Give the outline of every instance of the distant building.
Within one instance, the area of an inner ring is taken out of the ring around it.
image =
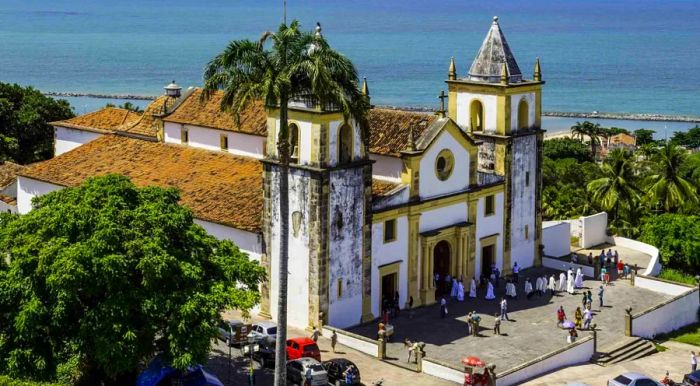
[[[369,134],[362,133],[356,122],[345,120],[340,110],[320,107],[305,99],[290,102],[289,119],[293,159],[289,174],[290,209],[289,214],[289,324],[301,328],[326,323],[343,328],[380,316],[384,297],[392,299],[397,292],[402,308],[411,296],[415,305],[434,304],[447,275],[468,279],[490,274],[491,264],[508,274],[515,262],[523,268],[541,264],[541,164],[542,160],[541,93],[543,83],[538,60],[532,80],[525,80],[495,17],[482,46],[465,77],[458,77],[454,59],[450,64],[447,82],[449,101],[437,114],[372,108],[369,115]],[[221,91],[205,99],[200,88],[191,88],[183,93],[174,82],[166,87],[166,92],[138,115],[118,109],[107,109],[53,124],[56,129],[56,157],[21,170],[17,179],[17,207],[22,214],[32,210],[31,198],[68,186],[76,186],[91,176],[117,172],[130,177],[137,185],[173,186],[181,190],[181,202],[192,210],[198,224],[215,237],[232,240],[267,269],[268,279],[262,286],[261,315],[275,317],[280,236],[279,223],[279,166],[277,154],[279,107],[253,102],[237,117],[220,111]],[[369,96],[366,82],[362,90]],[[442,282],[433,281],[438,273]]]
[[[629,134],[624,133],[621,133],[608,137],[603,143],[601,150],[601,156],[606,157],[609,152],[615,149],[620,148],[632,151],[636,150],[636,136]]]

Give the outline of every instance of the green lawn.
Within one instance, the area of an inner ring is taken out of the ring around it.
[[[686,273],[682,272],[678,270],[668,268],[664,268],[658,276],[659,278],[672,281],[686,284],[695,285],[696,283],[695,277]]]
[[[663,338],[675,341],[693,345],[700,346],[700,324],[694,324],[677,330],[658,338]]]

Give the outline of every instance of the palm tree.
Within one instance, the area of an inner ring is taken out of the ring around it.
[[[280,186],[280,244],[277,317],[276,363],[275,368],[275,385],[286,384],[287,277],[288,268],[289,207],[288,184],[289,162],[288,103],[298,97],[303,97],[325,108],[329,106],[342,111],[346,120],[354,119],[359,125],[366,139],[366,117],[369,107],[369,100],[359,89],[356,69],[350,60],[331,48],[321,34],[318,23],[315,32],[301,32],[299,23],[295,20],[289,26],[282,24],[276,33],[266,31],[258,41],[243,40],[230,42],[226,49],[211,60],[205,71],[205,97],[214,90],[223,89],[224,93],[221,103],[221,109],[237,114],[253,100],[262,100],[267,107],[280,107],[280,127],[277,140]]]
[[[588,137],[594,159],[597,158],[596,147],[602,143],[600,139],[604,134],[603,130],[599,124],[594,124],[588,121],[582,122],[584,123],[578,122],[573,126],[571,128],[571,133],[574,138],[579,138],[582,143],[584,138],[584,137]]]
[[[698,203],[698,195],[697,190],[691,181],[683,177],[683,170],[686,165],[688,158],[688,154],[686,150],[670,143],[667,143],[652,156],[651,163],[652,174],[647,179],[647,195],[646,197],[650,204],[661,204],[666,212],[674,213],[685,208],[691,208]]]
[[[635,173],[633,166],[633,160],[631,152],[626,151],[622,149],[614,149],[605,161],[601,166],[601,170],[603,177],[592,181],[587,185],[587,189],[592,195],[593,201],[606,211],[612,211],[614,222],[618,221],[620,209],[629,209],[639,200],[639,190],[635,184],[636,180]]]

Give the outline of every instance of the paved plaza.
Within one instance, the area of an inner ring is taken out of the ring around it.
[[[553,296],[533,296],[531,300],[526,299],[523,292],[523,284],[525,277],[535,278],[544,273],[556,273],[557,281],[559,272],[544,268],[533,268],[521,272],[521,279],[517,289],[518,299],[508,301],[508,313],[511,321],[501,322],[501,336],[493,336],[494,315],[499,309],[499,302],[505,291],[503,280],[496,290],[497,300],[484,300],[485,289],[478,289],[478,299],[465,298],[463,303],[448,297],[448,316],[441,320],[438,304],[413,310],[412,318],[406,310],[390,322],[395,326],[395,333],[387,347],[387,354],[398,362],[406,362],[406,352],[402,343],[405,338],[426,343],[426,356],[459,366],[461,358],[472,355],[478,356],[488,362],[496,364],[498,373],[565,346],[567,331],[557,327],[556,310],[563,305],[568,318],[573,321],[574,310],[582,303],[581,289],[574,295],[563,293]],[[598,307],[597,290],[601,282],[588,279],[584,281],[584,289],[593,291],[593,323],[597,324],[599,347],[608,346],[624,336],[624,311],[627,306],[633,307],[633,313],[643,310],[669,298],[662,294],[638,288],[631,287],[628,280],[616,280],[605,288],[604,308]],[[477,311],[482,318],[479,337],[467,336],[466,314],[471,311]],[[371,323],[350,329],[350,331],[375,339],[377,332],[377,323]],[[582,331],[579,336],[584,337],[588,332]]]
[[[608,249],[617,250],[620,258],[623,262],[632,266],[637,265],[640,275],[648,265],[651,257],[649,255],[639,251],[624,247],[612,245],[605,243],[607,244],[602,244],[586,249],[578,247],[572,246],[571,251],[577,254],[577,258],[579,262],[586,261],[589,253],[591,253],[595,256],[599,256],[602,249],[603,250],[608,251]]]

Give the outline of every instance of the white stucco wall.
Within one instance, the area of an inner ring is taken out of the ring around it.
[[[372,341],[367,338],[341,330],[337,330],[338,343],[364,353],[372,357],[376,357],[378,353],[378,349],[376,341]],[[328,339],[330,339],[333,333],[333,330],[326,327],[322,328],[322,335]]]
[[[32,210],[32,206],[31,201],[34,197],[43,195],[64,188],[61,186],[37,180],[22,176],[17,176],[17,209],[19,214],[25,214]]]
[[[667,295],[676,296],[683,294],[694,289],[694,288],[689,287],[662,280],[657,280],[651,277],[647,277],[643,275],[637,275],[635,278],[635,287],[642,288],[657,292],[663,293]]]
[[[458,370],[434,360],[428,358],[424,358],[422,362],[422,373],[430,375],[442,379],[460,384],[464,384],[464,370]]]
[[[419,222],[419,232],[425,232],[467,221],[468,217],[467,206],[467,202],[461,202],[452,205],[425,211],[421,214]]]
[[[329,203],[330,217],[328,223],[330,227],[329,238],[329,299],[328,322],[331,326],[342,328],[360,324],[362,315],[362,294],[363,274],[362,270],[363,240],[363,226],[365,221],[364,194],[364,173],[362,168],[333,170],[330,174],[330,192]],[[342,294],[338,297],[338,281],[342,281]]]
[[[536,250],[535,240],[536,232],[536,215],[535,211],[537,179],[537,143],[535,134],[521,137],[514,137],[512,146],[513,158],[511,169],[512,180],[511,191],[512,196],[510,233],[511,241],[511,262],[517,261],[522,268],[533,267]],[[529,185],[526,180],[529,172]],[[527,236],[525,230],[526,225],[528,229]]]
[[[54,146],[55,152],[55,156],[62,154],[91,141],[101,136],[102,134],[89,131],[79,130],[57,126],[55,126],[55,142]]]
[[[0,212],[7,213],[18,213],[16,205],[11,205],[2,201],[0,201]]]
[[[653,246],[642,242],[621,237],[613,237],[611,241],[613,245],[624,247],[642,252],[650,256],[650,260],[643,274],[647,276],[656,276],[660,273],[662,266],[660,262],[659,249]]]
[[[207,233],[221,240],[229,240],[238,246],[240,250],[248,254],[251,260],[260,261],[260,257],[262,253],[262,236],[258,234],[241,230],[231,227],[211,222],[195,219],[194,222],[204,228]]]
[[[401,173],[403,169],[403,162],[401,158],[385,156],[376,154],[370,154],[370,159],[376,162],[372,166],[372,173],[374,178],[399,183],[401,182]]]
[[[493,132],[496,130],[497,114],[497,96],[491,95],[461,92],[457,93],[456,112],[456,121],[458,125],[465,129],[469,128],[470,118],[470,105],[473,100],[477,99],[481,101],[483,107],[484,117],[484,132]]]
[[[419,194],[423,198],[433,197],[463,190],[467,188],[469,184],[469,155],[467,151],[457,140],[452,134],[447,131],[443,130],[434,141],[424,154],[420,162]],[[452,153],[454,157],[454,164],[452,172],[448,178],[444,181],[440,180],[437,175],[435,166],[438,155],[443,149],[449,149]]]
[[[407,288],[408,236],[408,220],[406,216],[396,217],[396,240],[384,244],[384,222],[380,221],[372,224],[372,274],[371,283],[372,291],[371,308],[373,315],[379,316],[381,304],[380,294],[381,290],[381,278],[379,275],[379,267],[389,263],[399,262],[398,286],[400,301],[402,308],[407,298]]]
[[[588,248],[607,242],[608,237],[607,234],[607,213],[603,212],[594,215],[581,217],[579,221],[580,223],[581,233],[580,246],[583,248]]]
[[[188,146],[215,151],[222,151],[221,146],[221,135],[226,135],[228,139],[228,152],[232,154],[260,159],[263,158],[265,137],[214,129],[190,125],[185,125],[169,122],[165,122],[164,129],[164,142],[171,143],[181,144],[181,129],[184,128],[188,130]]]
[[[565,256],[570,254],[570,224],[566,222],[550,221],[543,223],[542,238],[542,242],[544,246],[544,255],[555,257]]]
[[[404,185],[396,190],[392,190],[393,194],[379,198],[372,199],[372,207],[374,211],[378,210],[392,207],[406,203],[409,201],[410,190],[408,185]]]
[[[475,253],[475,276],[478,277],[482,274],[482,250],[481,239],[487,237],[498,234],[495,250],[495,265],[502,271],[508,267],[503,267],[503,245],[504,229],[503,225],[504,215],[504,194],[502,192],[494,194],[494,214],[487,216],[485,214],[485,198],[480,198],[477,202],[476,240]],[[511,261],[517,261],[512,259],[511,254]],[[519,265],[523,263],[518,261]],[[490,267],[484,267],[487,269]]]
[[[582,273],[585,277],[594,278],[594,268],[588,265],[572,263],[568,260],[563,260],[546,257],[542,257],[542,265],[545,267],[565,272],[570,268],[575,272],[580,268]],[[557,278],[558,281],[558,275]]]
[[[527,93],[523,94],[516,94],[511,96],[511,130],[516,132],[519,128],[518,125],[519,109],[519,105],[521,100],[525,100],[528,104],[528,127],[534,126],[535,120],[535,93]]]
[[[632,328],[632,335],[652,339],[657,335],[663,333],[667,333],[688,325],[698,322],[698,290],[688,289],[684,295],[680,295],[670,302],[642,314],[633,315]],[[635,280],[635,288],[637,283],[638,276]]]

